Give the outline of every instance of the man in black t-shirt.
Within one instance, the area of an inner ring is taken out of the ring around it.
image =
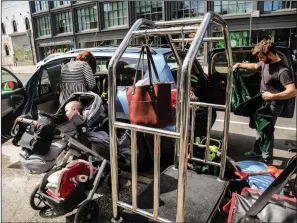
[[[295,85],[293,75],[285,64],[281,59],[277,53],[275,45],[272,41],[268,40],[263,40],[256,45],[252,51],[252,54],[258,56],[260,63],[238,63],[234,65],[233,69],[239,68],[251,70],[256,70],[261,68],[261,80],[260,91],[263,92],[262,97],[265,101],[269,102],[273,118],[272,122],[273,126],[272,133],[272,141],[273,138],[274,126],[278,117],[282,112],[284,105],[284,101],[296,96]],[[247,156],[252,156],[261,155],[263,159],[267,160],[268,157],[272,155],[273,147],[273,141],[268,149],[268,150],[260,148],[253,148],[255,149],[244,154]],[[259,139],[260,135],[257,131],[257,142]]]

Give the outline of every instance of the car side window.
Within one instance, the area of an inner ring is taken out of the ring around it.
[[[1,69],[1,90],[5,92],[15,90],[19,88],[18,85],[18,80],[9,72],[3,69]]]
[[[41,96],[51,93],[52,91],[49,80],[48,75],[48,73],[46,69],[43,69],[40,83],[39,96]]]
[[[71,59],[70,57],[69,59],[52,61],[42,68],[41,75],[41,76],[38,83],[37,87],[38,89],[36,97],[38,98],[49,94],[53,92],[50,82],[48,74],[47,68],[52,67],[56,65],[64,63],[64,64],[69,62]]]
[[[167,63],[170,68],[172,74],[175,81],[176,83],[177,81],[177,69],[178,67],[176,59],[173,54],[170,55],[165,57],[165,59]],[[202,72],[203,72],[201,67],[201,72],[199,70],[196,64],[197,63],[193,63],[192,69],[191,72],[192,74],[196,74],[197,75]],[[185,55],[185,54],[179,54],[180,57],[183,62]]]
[[[226,53],[224,52],[219,52],[213,56],[212,65],[212,69],[211,73],[219,73],[226,74],[228,71],[228,66],[227,62]],[[252,54],[250,50],[245,50],[241,51],[233,51],[232,55],[233,59],[233,64],[240,63],[258,63],[259,61],[257,57],[253,55]],[[242,74],[246,73],[250,73],[251,72],[247,70],[243,70],[242,73]]]

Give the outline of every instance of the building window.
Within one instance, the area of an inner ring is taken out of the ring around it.
[[[136,15],[137,19],[142,18],[143,18],[154,21],[162,20],[162,1],[136,1]]]
[[[230,37],[231,47],[242,46],[249,46],[249,35],[248,31],[232,31],[229,33]],[[225,45],[224,41],[220,41],[216,43],[214,43],[215,48],[221,48],[225,47]],[[223,33],[219,32],[213,33],[214,37],[223,37]]]
[[[214,12],[217,13],[221,14],[238,13],[248,13],[252,12],[253,6],[253,1],[214,1]]]
[[[111,3],[104,3],[104,28],[112,27],[115,26],[128,25],[128,2],[113,2]]]
[[[172,17],[173,19],[186,18],[196,17],[200,16],[204,14],[204,1],[179,1],[177,2],[172,2]]]
[[[71,3],[71,1],[53,1],[53,8],[55,8],[66,5],[70,5]]]
[[[5,45],[5,50],[6,56],[9,56],[9,50],[8,45]]]
[[[63,12],[59,13],[54,15],[54,16],[56,28],[56,30],[55,30],[57,34],[61,33],[65,33],[72,32],[72,17],[70,12]]]
[[[91,29],[95,29],[98,27],[97,14],[97,9],[98,8],[95,6],[90,7],[77,9],[77,15],[78,31],[88,30]]]
[[[48,9],[48,1],[35,1],[35,12]]]
[[[51,28],[49,16],[42,16],[44,17],[40,17],[36,18],[36,25],[37,33],[37,37],[50,35],[51,33]]]
[[[5,33],[6,35],[6,31],[4,23],[1,23],[2,34],[4,35]]]
[[[26,30],[30,30],[30,23],[28,18],[25,18],[25,24]]]
[[[297,1],[265,1],[264,4],[264,11],[273,11],[285,9],[297,8]]]
[[[13,32],[17,32],[17,25],[15,20],[13,20],[12,24],[13,28]]]

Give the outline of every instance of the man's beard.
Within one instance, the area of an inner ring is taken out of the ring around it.
[[[266,64],[270,64],[271,63],[271,59],[267,57],[265,63]]]

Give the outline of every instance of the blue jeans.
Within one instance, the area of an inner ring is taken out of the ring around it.
[[[263,139],[263,132],[262,134],[257,131],[256,134],[255,152],[257,153],[261,153],[263,158],[265,159],[271,156],[273,156],[274,140],[274,132],[275,128],[274,127],[278,117],[282,113],[284,105],[282,103],[278,103],[275,101],[274,101],[270,103],[270,107],[272,115],[272,125],[266,128],[265,131],[265,137],[267,137],[269,139],[270,143],[265,148],[261,148],[261,146],[259,146],[259,142],[260,142],[265,139]]]

